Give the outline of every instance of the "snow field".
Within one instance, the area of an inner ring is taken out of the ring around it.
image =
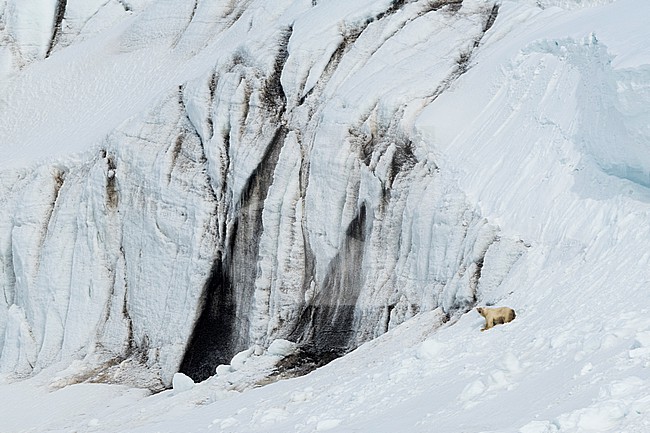
[[[52,421],[40,430],[77,427],[85,431],[149,431],[157,429],[168,431],[257,431],[264,432],[353,431],[360,428],[380,432],[404,428],[414,432],[438,431],[453,432],[460,428],[470,431],[512,432],[564,432],[641,431],[647,426],[650,403],[646,394],[650,356],[645,352],[650,324],[646,310],[621,314],[599,324],[597,314],[587,311],[578,317],[566,314],[580,305],[574,302],[562,308],[548,308],[544,317],[521,309],[515,321],[480,333],[484,319],[473,310],[454,323],[441,325],[438,311],[419,315],[350,354],[306,376],[252,389],[245,385],[261,368],[248,363],[264,359],[247,353],[237,355],[232,363],[247,359],[240,370],[216,377],[181,393],[169,391],[133,402],[131,410],[123,413],[116,397],[107,396],[109,413],[92,412],[78,421]],[[68,387],[70,395],[57,394],[73,407],[75,399],[84,397],[82,384]],[[41,390],[31,397],[38,400],[48,395]],[[231,391],[243,385],[242,392]]]

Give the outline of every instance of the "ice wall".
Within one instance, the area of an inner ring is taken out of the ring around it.
[[[182,62],[176,84],[150,97],[154,102],[144,111],[137,112],[98,143],[88,143],[80,155],[0,172],[0,346],[0,371],[27,374],[57,362],[84,358],[96,370],[130,362],[147,366],[167,384],[179,369],[200,380],[237,352],[254,344],[267,345],[276,338],[289,338],[317,352],[340,354],[382,333],[420,312],[442,307],[449,315],[466,310],[500,284],[526,248],[519,238],[505,235],[473,206],[454,181],[454,176],[412,126],[419,111],[449,89],[470,67],[474,52],[499,15],[496,3],[479,1],[377,1],[279,2],[271,9],[266,2],[198,2],[137,2],[143,12],[135,14],[126,2],[107,2],[135,16],[107,37],[120,53],[139,52],[155,39]],[[69,37],[59,53],[71,53],[76,43]],[[159,71],[139,70],[155,79]]]

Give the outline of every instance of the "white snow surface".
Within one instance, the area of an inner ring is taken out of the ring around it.
[[[465,0],[458,11],[429,9],[436,1],[411,1],[381,20],[370,20],[391,5],[389,1],[165,2],[130,1],[72,2],[58,47],[45,57],[51,2],[0,1],[4,25],[0,55],[0,256],[0,432],[377,432],[566,433],[650,431],[650,49],[650,1],[501,1],[495,25],[481,34],[490,2]],[[285,28],[292,25],[280,81],[286,100],[286,135],[264,205],[247,346],[211,378],[198,384],[176,372],[201,304],[201,293],[231,216],[240,210],[223,197],[239,198],[271,139],[275,119],[262,90]],[[359,296],[359,348],[305,376],[263,385],[275,362],[295,349],[282,325],[297,320],[293,305],[315,298],[362,202],[373,219],[366,258],[359,270],[368,282]],[[460,310],[445,322],[447,312],[472,301],[514,307],[516,320],[480,333],[484,321],[475,310]],[[315,260],[313,284],[306,291],[302,267],[307,232]],[[416,163],[395,174],[392,162],[409,140]],[[360,141],[377,146],[364,165],[356,155]],[[458,53],[472,52],[465,70],[457,70]],[[135,344],[146,356],[142,363],[126,355]],[[153,394],[136,386],[154,388],[161,382],[174,388]],[[382,190],[390,183],[392,195],[383,208]],[[379,311],[390,296],[392,309]],[[309,175],[302,157],[309,152]]]

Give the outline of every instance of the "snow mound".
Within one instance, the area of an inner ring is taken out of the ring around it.
[[[193,380],[189,377],[181,373],[177,373],[173,375],[172,384],[172,388],[175,393],[179,393],[191,390],[195,384]]]
[[[267,353],[272,356],[276,356],[285,357],[295,352],[297,348],[297,344],[293,342],[286,340],[280,339],[276,339],[268,346]]]

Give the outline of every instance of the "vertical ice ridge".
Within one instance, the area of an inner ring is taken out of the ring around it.
[[[194,5],[187,20],[187,22],[184,26],[182,30],[180,30],[178,34],[174,40],[171,45],[172,49],[176,47],[184,36],[186,32],[191,25],[196,15],[198,6],[199,4],[199,0],[194,0]]]
[[[424,98],[427,105],[436,100],[439,96],[450,88],[456,80],[466,73],[471,66],[470,62],[475,52],[479,47],[485,35],[493,25],[497,18],[499,10],[499,4],[495,2],[490,6],[486,6],[483,11],[483,21],[482,30],[479,35],[474,38],[471,46],[461,49],[456,60],[456,64],[449,74],[435,89],[430,95]]]
[[[305,308],[295,330],[291,333],[292,338],[314,349],[318,353],[330,352],[340,354],[350,349],[354,342],[353,338],[355,331],[354,321],[357,302],[364,283],[363,265],[366,237],[370,230],[368,226],[366,207],[362,205],[357,215],[347,228],[345,241],[340,253],[334,259],[331,264],[330,270],[323,283],[323,288]]]
[[[285,92],[281,80],[282,73],[289,55],[288,50],[288,45],[293,33],[293,26],[288,26],[280,30],[277,52],[270,73],[266,79],[265,84],[262,90],[262,99],[272,113],[274,110],[276,114],[282,114],[286,108],[287,101]]]
[[[53,172],[53,183],[52,200],[51,207],[48,211],[44,223],[44,236],[47,234],[53,214],[57,206],[57,202],[62,188],[65,181],[65,177],[66,173],[62,170],[54,167]],[[43,239],[40,246],[42,248]]]
[[[500,8],[499,3],[494,3],[486,20],[483,29],[483,36],[489,30],[490,30],[497,18],[499,11]]]
[[[255,262],[259,253],[260,236],[263,231],[262,214],[265,202],[287,133],[284,117],[286,99],[280,80],[280,76],[287,58],[287,46],[292,30],[290,26],[280,32],[278,47],[271,70],[261,82],[260,100],[263,105],[261,112],[269,120],[276,122],[275,130],[266,145],[260,161],[247,178],[236,202],[231,204],[232,219],[222,232],[223,251],[215,257],[209,281],[204,288],[201,312],[181,362],[181,370],[195,379],[202,379],[214,373],[214,369],[218,364],[227,362],[237,351],[242,350],[250,344],[250,318],[256,278]],[[224,134],[225,156],[229,153],[231,124]],[[209,84],[210,99],[214,98],[216,79],[213,74]],[[257,137],[258,141],[265,137]]]
[[[67,6],[67,0],[57,0],[54,17],[54,23],[52,31],[52,36],[46,53],[45,58],[49,57],[59,38],[61,32],[62,24],[64,19]]]
[[[344,23],[340,24],[339,29],[341,38],[336,48],[332,51],[326,64],[315,82],[310,82],[310,76],[305,76],[303,81],[300,85],[300,91],[301,95],[296,102],[297,105],[301,105],[316,92],[320,92],[325,86],[336,70],[345,54],[351,50],[357,40],[372,23],[379,21],[396,13],[404,6],[405,0],[393,0],[387,9],[359,23],[353,25]],[[313,3],[314,7],[317,4]]]
[[[243,192],[238,212],[225,243],[225,253],[216,257],[209,281],[204,289],[202,312],[196,324],[179,370],[198,380],[204,379],[213,374],[216,366],[221,363],[227,363],[234,354],[247,347],[250,342],[249,337],[251,305],[255,283],[255,267],[250,265],[257,261],[260,235],[263,229],[261,217],[265,199],[287,130],[281,126],[276,132],[261,162],[251,175]]]
[[[107,209],[111,210],[115,210],[118,206],[119,202],[119,189],[117,183],[117,168],[114,156],[108,153],[105,155],[106,171],[106,201]]]

